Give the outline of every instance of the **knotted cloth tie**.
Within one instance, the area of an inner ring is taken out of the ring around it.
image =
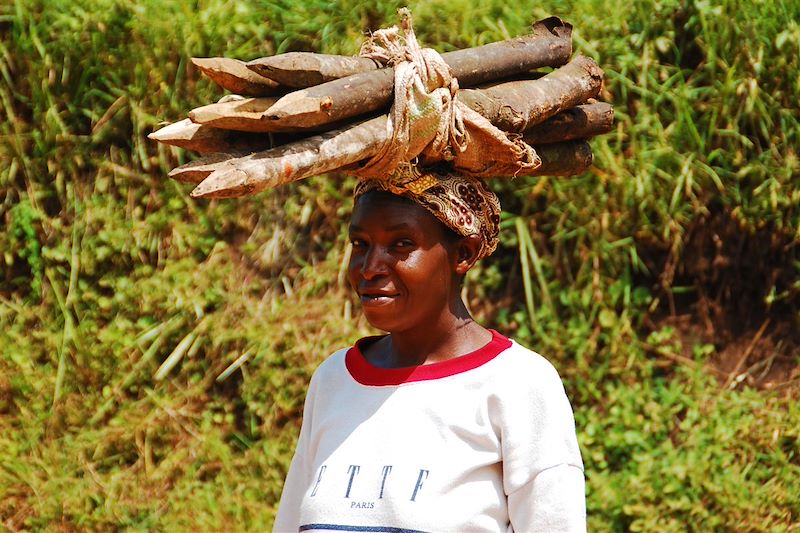
[[[412,27],[410,11],[404,7],[400,11],[401,26],[376,31],[362,46],[361,55],[394,67],[394,99],[388,118],[389,139],[376,156],[348,170],[360,177],[386,180],[401,164],[413,161],[426,165],[446,161],[459,173],[479,177],[486,177],[514,175],[522,170],[532,170],[541,166],[541,161],[533,149],[518,138],[511,139],[506,133],[492,125],[488,120],[456,99],[458,84],[449,67],[434,49],[420,47]]]

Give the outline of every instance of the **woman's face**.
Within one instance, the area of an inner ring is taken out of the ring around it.
[[[367,320],[376,328],[393,333],[407,331],[420,326],[435,327],[450,311],[450,304],[458,290],[456,272],[457,243],[445,226],[421,206],[386,193],[373,192],[360,196],[354,208],[349,232],[353,248],[349,266],[349,282],[359,296]]]

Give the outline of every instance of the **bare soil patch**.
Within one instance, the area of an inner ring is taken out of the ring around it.
[[[793,237],[766,227],[753,230],[743,227],[729,211],[719,210],[697,220],[685,235],[679,252],[640,247],[648,270],[661,273],[656,281],[656,291],[663,303],[645,320],[645,326],[653,332],[672,325],[686,358],[694,359],[693,346],[711,345],[715,349],[705,363],[726,389],[747,386],[768,390],[800,388],[800,382],[800,244]]]

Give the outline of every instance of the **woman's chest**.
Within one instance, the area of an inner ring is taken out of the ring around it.
[[[505,518],[505,497],[502,487],[502,459],[499,439],[493,426],[485,402],[464,396],[460,398],[445,393],[417,388],[387,395],[341,398],[315,413],[309,457],[312,466],[305,497],[309,520],[340,515],[345,521],[384,527],[413,527],[436,524],[439,531],[468,524],[474,530],[503,530]],[[482,526],[471,521],[487,522]]]

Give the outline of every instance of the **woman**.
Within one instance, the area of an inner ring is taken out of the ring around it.
[[[350,230],[353,248],[348,275],[370,324],[389,335],[361,339],[354,347],[333,353],[316,371],[309,387],[298,445],[286,481],[274,530],[281,533],[290,531],[473,532],[585,531],[584,478],[571,409],[557,372],[545,359],[473,320],[460,297],[462,279],[476,261],[495,250],[499,228],[499,203],[477,178],[425,175],[405,184],[366,179],[357,186]]]

